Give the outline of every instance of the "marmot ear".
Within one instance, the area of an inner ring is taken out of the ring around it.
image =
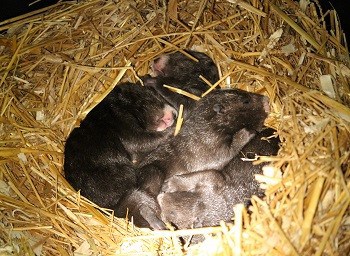
[[[144,86],[155,87],[157,86],[157,79],[153,77],[152,77],[149,75],[145,75],[145,76],[141,78],[144,85]]]
[[[218,103],[216,104],[214,104],[213,109],[217,114],[222,114],[226,111],[225,110],[224,106]]]
[[[192,224],[193,227],[191,228],[199,228],[203,227],[203,220],[202,220],[197,217],[196,217]]]

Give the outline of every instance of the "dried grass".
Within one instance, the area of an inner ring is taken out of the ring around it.
[[[174,255],[348,255],[350,251],[350,169],[349,165],[350,145],[350,92],[349,88],[350,66],[346,41],[334,12],[323,14],[315,3],[307,4],[289,0],[265,1],[182,1],[170,0],[167,8],[159,1],[108,1],[93,0],[87,1],[60,3],[52,7],[0,23],[0,29],[8,29],[8,33],[0,37],[0,249],[2,255],[132,255],[151,255],[155,254]],[[266,94],[271,98],[272,113],[266,123],[277,130],[283,144],[277,157],[263,157],[260,161],[271,161],[271,166],[260,179],[265,180],[266,196],[263,200],[253,197],[249,215],[246,209],[236,208],[236,224],[195,230],[159,231],[139,230],[122,219],[114,218],[111,211],[99,208],[72,190],[62,175],[64,142],[70,132],[109,91],[121,81],[137,81],[139,76],[148,73],[150,60],[162,53],[190,48],[206,52],[217,62],[222,79],[213,86],[234,87]],[[203,243],[191,247],[179,245],[178,235],[199,234],[208,237]],[[331,19],[330,31],[326,29],[325,19]]]

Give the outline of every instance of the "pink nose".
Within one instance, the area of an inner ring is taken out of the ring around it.
[[[162,119],[164,123],[165,123],[167,127],[171,126],[174,122],[174,117],[172,112],[168,113],[165,115],[164,116]]]

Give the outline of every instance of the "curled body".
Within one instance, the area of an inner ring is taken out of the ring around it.
[[[264,192],[260,189],[259,184],[254,175],[262,173],[262,168],[264,164],[253,165],[251,161],[243,161],[240,157],[252,154],[257,155],[273,155],[277,154],[279,147],[279,138],[273,137],[274,130],[270,128],[266,128],[255,136],[242,150],[242,153],[233,158],[222,170],[207,170],[199,172],[181,175],[175,175],[171,177],[163,184],[162,191],[157,198],[160,208],[162,220],[171,224],[180,229],[216,226],[223,220],[229,223],[234,215],[233,206],[239,203],[246,205],[250,204],[250,198],[254,195],[261,196]],[[263,139],[266,137],[271,137],[267,140]]]
[[[134,221],[136,225],[160,229],[165,228],[163,223],[160,219],[160,210],[156,198],[161,191],[164,181],[175,175],[179,175],[212,169],[220,170],[234,157],[238,154],[245,145],[255,136],[256,132],[261,130],[265,119],[269,111],[268,98],[264,96],[240,90],[230,89],[226,90],[215,90],[198,102],[177,136],[170,139],[165,144],[160,146],[140,163],[137,173],[137,186],[127,194],[117,207],[119,215],[125,214],[128,207],[129,214],[134,216]],[[147,205],[140,203],[140,199],[148,196]]]
[[[128,189],[136,184],[135,163],[141,159],[160,144],[164,142],[173,132],[172,126],[176,115],[176,110],[166,103],[164,99],[154,92],[151,88],[143,87],[138,84],[126,83],[118,85],[94,108],[88,114],[78,127],[74,128],[67,140],[65,146],[65,154],[64,169],[66,180],[77,190],[81,190],[81,194],[102,207],[112,207]]]
[[[114,209],[123,195],[136,186],[136,172],[135,167],[142,159],[166,140],[173,134],[172,126],[177,113],[178,104],[184,104],[186,111],[194,104],[193,100],[169,91],[163,87],[163,82],[182,88],[191,92],[204,92],[208,87],[198,76],[203,75],[213,83],[218,79],[218,72],[214,63],[206,54],[193,51],[187,52],[199,60],[196,62],[179,52],[163,55],[152,62],[152,69],[154,77],[146,76],[141,78],[145,86],[141,87],[140,84],[128,83],[117,85],[111,93],[88,114],[79,127],[75,128],[68,137],[65,147],[65,157],[64,170],[66,178],[75,189],[80,190],[82,195],[88,198],[100,206]]]

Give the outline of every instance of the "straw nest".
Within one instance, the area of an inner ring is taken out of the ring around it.
[[[176,255],[190,254],[207,255],[347,255],[350,251],[350,169],[349,164],[350,134],[349,53],[336,15],[333,11],[324,13],[316,3],[307,1],[294,2],[290,0],[262,1],[211,0],[193,1],[113,1],[92,0],[60,3],[52,7],[0,23],[0,30],[8,29],[7,33],[0,37],[0,179],[0,255],[112,255],[153,254]],[[282,142],[279,154],[275,157],[262,157],[259,161],[270,161],[270,167],[259,178],[266,190],[266,197],[261,199],[254,197],[249,211],[237,206],[234,224],[195,230],[153,232],[138,229],[123,219],[114,218],[111,210],[99,208],[75,192],[63,177],[64,143],[69,133],[94,106],[120,81],[137,81],[138,76],[148,73],[150,60],[163,53],[187,48],[203,51],[213,58],[219,67],[222,79],[218,85],[222,87],[236,87],[269,95],[272,111],[266,123],[277,130]],[[206,234],[205,242],[193,246],[181,245],[177,236],[197,233]]]

